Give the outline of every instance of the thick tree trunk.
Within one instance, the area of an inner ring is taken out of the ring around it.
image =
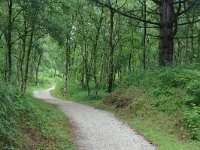
[[[164,66],[168,64],[168,63],[172,63],[173,59],[173,49],[174,51],[173,44],[173,40],[174,34],[173,30],[174,18],[174,13],[173,0],[162,0],[160,4],[160,25],[160,47],[159,58],[159,62],[160,66]]]
[[[108,92],[110,93],[112,92],[113,84],[114,69],[113,56],[114,52],[113,37],[114,21],[114,15],[115,13],[113,9],[110,9],[110,39],[109,43],[110,49],[109,61],[109,65],[108,80]]]

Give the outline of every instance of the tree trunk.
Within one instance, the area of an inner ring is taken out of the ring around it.
[[[85,69],[85,56],[84,52],[85,54],[84,47],[85,46],[81,45],[81,50],[82,60],[82,64],[83,66],[81,70],[82,71],[81,74],[81,83],[82,89],[86,89],[87,85],[86,84],[86,79],[85,75],[86,77],[85,72],[86,72]]]
[[[177,41],[178,45],[177,56],[177,60],[175,60],[179,63],[181,63],[181,39],[179,37]]]
[[[105,48],[103,48],[101,58],[101,63],[102,61],[101,65],[101,69],[99,78],[99,82],[101,89],[105,88],[105,83],[104,85],[105,81],[106,76],[105,78],[105,76],[106,72],[105,74],[106,70],[105,72],[106,68],[105,70],[106,66],[106,52]]]
[[[109,43],[110,49],[109,61],[109,65],[108,80],[108,92],[110,93],[112,92],[113,84],[114,67],[113,60],[114,48],[113,41],[113,37],[114,21],[114,17],[115,11],[112,9],[110,9],[110,39]]]
[[[98,42],[99,34],[99,30],[98,33],[97,33],[95,42],[94,46],[94,50],[93,57],[94,61],[93,68],[94,66],[93,74],[95,85],[95,93],[97,98],[98,96],[98,87],[97,72],[97,50]]]
[[[36,70],[36,84],[35,82],[36,86],[38,84],[38,80],[39,68],[41,63],[42,57],[42,53],[39,57],[39,58]]]
[[[68,91],[68,80],[69,68],[70,54],[70,42],[69,44],[70,37],[67,37],[67,44],[66,48],[67,46],[66,51],[66,56],[65,71],[65,85],[64,89],[65,87],[64,92],[65,97]]]
[[[57,69],[55,67],[54,69],[54,77],[56,77],[57,73]]]
[[[8,81],[12,80],[11,79],[12,73],[12,15],[13,11],[12,10],[13,6],[13,2],[14,1],[10,0],[8,2],[8,26],[7,39],[8,55],[8,68],[7,72],[8,70],[8,74],[7,78],[8,76]]]
[[[200,49],[198,48],[197,55],[197,60],[199,63],[200,55]],[[198,47],[199,47],[200,47],[200,31],[198,34]]]
[[[85,67],[85,75],[86,83],[88,94],[89,96],[90,94],[90,87],[89,83],[90,77],[88,65],[88,53],[87,46],[86,43],[84,48],[85,52],[85,61],[84,59]]]
[[[94,44],[93,60],[94,61],[93,64],[94,69],[93,70],[93,74],[95,85],[95,91],[96,97],[98,97],[99,85],[97,78],[97,55],[98,45],[100,30],[101,29],[102,17],[100,21],[100,22],[97,28],[96,27],[97,31]]]
[[[160,47],[159,58],[159,62],[160,66],[164,66],[168,64],[168,63],[172,63],[173,59],[173,39],[174,35],[173,31],[174,17],[174,13],[173,0],[162,0],[160,4],[160,25]]]
[[[190,38],[191,36],[190,41],[190,52],[191,50],[190,57],[190,63],[194,62],[193,61],[194,55],[195,55],[194,46],[194,37],[193,39],[194,30],[193,23],[191,23],[190,26]],[[194,15],[193,18],[192,22],[194,22]]]
[[[24,37],[22,39],[22,49],[21,54],[20,69],[20,74],[21,86],[20,84],[21,88],[21,92],[23,92],[24,88],[24,75],[23,68],[25,56],[26,48],[26,41],[27,35],[26,37],[27,33],[27,28],[26,21],[24,21]]]
[[[144,26],[144,27],[142,43],[143,49],[143,69],[146,70],[146,43],[147,29],[147,24],[145,21],[143,26]],[[142,15],[144,19],[145,20],[146,20],[147,16],[146,10],[147,12],[146,8],[147,10],[146,1],[147,0],[144,0],[143,12]]]
[[[26,63],[25,74],[24,81],[23,90],[24,94],[26,92],[26,88],[28,77],[29,68],[30,60],[30,56],[32,48],[33,40],[34,32],[34,28],[35,28],[33,24],[32,29],[32,31],[31,32],[29,44],[28,48],[27,57]]]
[[[132,60],[132,54],[130,52],[128,62],[128,70],[130,74],[132,71],[132,62],[131,64]]]

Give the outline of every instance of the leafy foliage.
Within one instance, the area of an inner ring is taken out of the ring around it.
[[[169,115],[173,115],[174,113],[181,112],[184,119],[184,123],[180,122],[185,129],[190,131],[191,137],[193,139],[200,139],[199,131],[200,131],[199,121],[200,115],[199,111],[200,109],[200,102],[199,104],[200,96],[200,71],[197,65],[191,65],[189,66],[184,66],[174,67],[170,66],[162,69],[156,69],[152,71],[140,72],[133,74],[127,76],[123,81],[120,87],[121,88],[125,87],[130,86],[136,87],[141,89],[147,93],[149,97],[149,101],[152,106],[164,113]]]
[[[63,114],[53,106],[40,101],[33,98],[29,94],[21,95],[17,87],[11,86],[6,85],[5,83],[1,81],[0,88],[0,114],[1,118],[0,125],[0,149],[27,149],[31,148],[35,149],[39,148],[40,149],[46,148],[55,149],[74,149],[74,146],[70,136],[70,131],[66,127],[66,122],[64,114]]]

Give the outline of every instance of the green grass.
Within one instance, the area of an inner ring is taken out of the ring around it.
[[[175,135],[163,131],[162,128],[156,128],[157,124],[156,124],[152,121],[148,119],[144,120],[143,120],[139,118],[135,118],[137,119],[132,119],[128,121],[129,125],[136,129],[140,133],[144,136],[151,140],[155,145],[157,145],[160,150],[199,150],[200,148],[200,144],[199,142],[189,141],[182,141],[178,139],[177,138]]]
[[[73,101],[80,103],[88,104],[93,105],[99,107],[102,101],[102,100],[106,95],[106,93],[102,90],[99,91],[99,96],[97,99],[94,93],[94,90],[91,90],[91,94],[89,97],[87,92],[86,90],[82,90],[78,85],[78,84],[71,83],[69,84],[69,88],[68,93],[66,97],[64,97],[63,92],[63,88],[64,86],[62,82],[61,81],[58,85],[57,83],[56,89],[52,91],[51,92],[52,96],[56,97],[57,98]]]

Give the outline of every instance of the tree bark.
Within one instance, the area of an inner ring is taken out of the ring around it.
[[[26,48],[26,41],[27,35],[26,37],[27,33],[27,28],[26,21],[24,21],[24,37],[22,39],[22,49],[21,54],[20,69],[20,74],[21,86],[20,84],[21,88],[21,92],[23,92],[24,88],[24,75],[23,68],[25,56]]]
[[[159,62],[160,66],[164,66],[170,63],[172,63],[173,59],[173,51],[174,53],[173,43],[174,31],[173,33],[174,17],[174,11],[173,0],[162,0],[160,3],[160,39],[160,47],[159,58]]]
[[[66,97],[66,95],[68,91],[68,79],[69,69],[70,55],[70,42],[69,44],[70,37],[67,37],[67,44],[66,48],[67,46],[65,54],[66,55],[65,70],[65,85],[64,94]]]
[[[90,85],[89,80],[90,82],[90,77],[88,65],[88,52],[86,43],[84,48],[85,54],[85,58],[84,62],[85,66],[85,75],[86,83],[88,94],[89,96],[90,94]]]
[[[9,82],[11,80],[12,72],[12,19],[13,9],[12,11],[13,7],[13,2],[14,1],[10,0],[8,2],[8,26],[7,39],[8,55],[8,71],[7,69],[8,73],[8,76],[7,77]]]
[[[36,84],[35,82],[36,86],[38,84],[38,80],[39,68],[41,63],[42,57],[42,53],[39,57],[39,58],[36,70]]]
[[[143,69],[146,70],[146,43],[147,29],[147,22],[144,22],[143,25],[144,27],[142,43],[143,49]],[[143,11],[142,15],[144,19],[145,21],[147,17],[147,15],[146,10],[147,12],[146,0],[144,0]]]
[[[115,11],[112,9],[110,9],[110,39],[109,43],[110,49],[109,61],[109,65],[108,80],[108,92],[110,93],[112,92],[113,84],[114,67],[113,58],[114,51],[113,38],[114,22],[114,17]]]
[[[97,78],[97,58],[98,44],[99,39],[100,31],[102,24],[103,19],[101,15],[100,21],[99,21],[97,26],[96,27],[96,31],[97,29],[96,33],[94,45],[93,60],[93,68],[94,66],[93,70],[93,74],[95,85],[95,91],[96,97],[98,97],[99,85]]]
[[[26,90],[26,87],[28,78],[29,66],[30,62],[30,58],[32,47],[33,42],[34,30],[35,26],[33,24],[32,29],[32,31],[31,32],[29,44],[28,49],[26,63],[25,73],[24,80],[23,91],[25,94]]]

